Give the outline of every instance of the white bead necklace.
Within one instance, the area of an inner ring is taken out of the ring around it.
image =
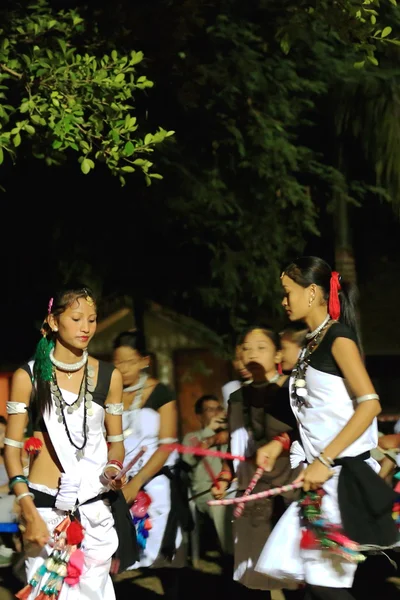
[[[88,354],[87,350],[84,350],[81,360],[75,363],[65,363],[56,359],[54,356],[54,347],[50,352],[50,360],[55,367],[60,370],[66,372],[67,376],[69,379],[72,377],[72,373],[78,371],[87,363],[88,359]]]
[[[311,332],[307,333],[306,336],[307,339],[311,339],[315,337],[325,326],[330,320],[331,318],[329,314],[328,314],[322,323],[315,329]]]

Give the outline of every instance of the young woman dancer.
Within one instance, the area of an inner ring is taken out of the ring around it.
[[[239,389],[230,396],[229,411],[230,451],[234,454],[255,458],[256,450],[266,442],[276,438],[288,448],[290,436],[286,433],[297,428],[290,410],[288,393],[282,386],[288,377],[278,374],[278,365],[281,359],[279,335],[268,328],[259,326],[249,328],[241,338],[243,363],[254,379],[252,383]],[[244,586],[240,593],[244,599],[270,598],[269,590],[283,588],[281,583],[258,573],[254,569],[265,542],[271,531],[274,517],[274,499],[269,499],[262,503],[247,504],[241,516],[234,520],[234,579]],[[244,462],[235,461],[232,473],[229,464],[225,463],[219,478],[219,488],[213,487],[213,493],[216,498],[222,498],[234,474],[238,479],[238,491],[242,495],[255,474],[256,466],[252,460]],[[272,469],[268,468],[255,487],[254,492],[262,491],[291,482],[292,474],[288,453],[280,456]],[[293,499],[293,495],[288,494],[285,499],[287,504]]]
[[[21,509],[28,586],[17,595],[25,600],[49,594],[55,599],[113,600],[115,596],[109,573],[112,557],[119,546],[110,504],[122,506],[126,519],[128,510],[122,495],[118,497],[109,491],[121,488],[125,480],[113,481],[121,470],[124,453],[122,429],[122,377],[115,368],[88,355],[87,348],[96,330],[96,304],[89,289],[81,286],[72,286],[60,291],[49,303],[48,312],[42,327],[43,339],[38,343],[35,359],[16,371],[12,380],[11,400],[7,404],[8,420],[5,443],[5,462],[12,490]],[[29,414],[35,436],[29,442],[34,451],[29,468],[29,480],[24,476],[20,452]],[[128,535],[128,551],[135,556],[134,531],[130,534],[127,519],[122,525]],[[102,432],[105,424],[107,440]]]
[[[370,456],[370,452],[377,444],[376,416],[380,413],[380,403],[361,358],[353,298],[349,288],[324,260],[314,257],[301,257],[287,267],[281,277],[284,294],[283,305],[291,321],[304,320],[308,327],[307,344],[301,353],[290,382],[290,403],[298,424],[302,448],[296,443],[296,455],[306,466],[296,480],[302,482],[304,491],[323,489],[321,510],[323,518],[332,524],[343,526],[345,534],[351,539],[370,548],[391,547],[397,540],[396,528],[391,516],[393,493],[375,472],[376,463]],[[347,560],[341,555],[307,542],[307,535],[301,536],[299,506],[293,503],[282,517],[268,541],[257,565],[258,571],[286,580],[304,580],[307,584],[307,598],[343,600],[353,598],[347,588],[351,588],[357,564]],[[259,450],[257,460],[259,465],[267,464],[271,469],[283,450],[280,444],[272,442]],[[310,521],[301,523],[309,526]]]
[[[164,589],[164,594],[169,598],[178,599],[178,589],[179,569],[186,565],[186,545],[183,538],[183,529],[188,529],[190,517],[188,504],[181,493],[180,482],[176,469],[179,456],[177,452],[170,453],[159,446],[163,444],[170,444],[177,441],[177,419],[176,402],[169,388],[147,374],[149,363],[149,355],[146,349],[143,335],[138,331],[129,331],[120,333],[114,343],[114,363],[122,374],[124,388],[123,395],[123,426],[125,442],[125,463],[129,462],[142,448],[146,448],[145,453],[127,473],[129,480],[123,491],[128,503],[132,505],[141,490],[142,499],[147,499],[148,506],[146,519],[135,519],[140,549],[140,558],[128,568],[133,569],[148,567],[156,570]],[[151,529],[144,529],[146,521],[151,525]]]

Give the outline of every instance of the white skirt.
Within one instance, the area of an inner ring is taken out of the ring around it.
[[[300,542],[302,534],[300,523],[299,507],[297,503],[293,503],[286,511],[272,532],[260,556],[255,569],[259,572],[281,580],[283,584],[290,581],[305,582],[311,585],[321,585],[334,588],[351,588],[353,583],[357,565],[346,560],[326,550],[305,550],[300,548]],[[338,501],[338,480],[341,467],[337,467],[333,476],[322,486],[326,493],[322,500],[321,508],[323,516],[331,523],[341,525],[341,519]],[[368,462],[372,468],[376,468],[376,463],[372,458]]]

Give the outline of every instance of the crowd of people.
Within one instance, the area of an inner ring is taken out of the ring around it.
[[[160,578],[166,598],[177,600],[186,595],[181,575],[191,551],[191,533],[198,522],[209,521],[215,531],[223,564],[223,575],[245,600],[270,599],[272,590],[281,590],[285,598],[312,600],[357,598],[357,567],[369,556],[394,555],[399,543],[395,488],[400,433],[378,437],[377,417],[381,411],[380,400],[365,368],[351,289],[327,263],[316,257],[301,257],[286,267],[282,274],[283,306],[291,324],[280,333],[261,323],[248,326],[238,339],[233,363],[237,378],[197,399],[193,408],[200,426],[179,440],[176,399],[172,391],[149,373],[150,359],[141,331],[123,331],[114,341],[112,364],[91,357],[86,350],[96,330],[97,306],[91,290],[78,284],[62,290],[50,300],[35,357],[15,372],[5,422],[4,451],[0,458],[0,511],[7,522],[17,513],[23,548],[13,539],[14,551],[23,553],[26,570],[19,600],[115,599],[112,575],[129,570],[150,570]],[[268,491],[290,485],[286,492],[268,497]],[[265,497],[255,502],[250,495],[261,492]]]

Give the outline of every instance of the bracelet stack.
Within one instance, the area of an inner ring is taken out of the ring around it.
[[[28,485],[28,478],[23,475],[18,475],[13,477],[12,477],[9,482],[9,487],[10,491],[13,491],[13,489],[16,484],[23,483],[27,485]]]
[[[321,463],[329,469],[331,469],[334,465],[334,460],[329,457],[325,456],[323,456],[323,452],[321,452],[319,456],[317,458]]]
[[[105,474],[108,469],[114,469],[118,472],[121,472],[123,468],[123,466],[121,462],[117,460],[112,459],[111,461],[110,459],[104,468],[103,472],[103,476],[106,477],[106,475]]]
[[[289,435],[286,433],[281,433],[281,434],[274,437],[272,441],[278,441],[282,446],[284,451],[289,451],[290,449],[291,443]]]

